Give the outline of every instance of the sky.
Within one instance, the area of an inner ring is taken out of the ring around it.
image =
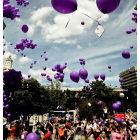
[[[62,86],[66,86],[67,85],[76,88],[81,87],[87,85],[81,78],[78,83],[73,83],[70,78],[70,74],[73,70],[79,72],[82,67],[79,62],[79,58],[84,58],[86,63],[84,67],[88,72],[88,78],[91,82],[95,80],[94,76],[97,72],[100,76],[102,73],[106,75],[105,84],[113,87],[117,86],[120,87],[119,78],[119,73],[133,66],[137,66],[137,36],[135,33],[127,35],[126,32],[127,30],[131,30],[133,28],[137,28],[137,24],[131,20],[132,16],[132,12],[136,12],[134,8],[137,2],[136,0],[129,0],[125,1],[121,0],[120,4],[116,10],[109,14],[102,14],[97,8],[95,0],[77,0],[78,4],[78,11],[73,14],[66,14],[66,15],[58,13],[52,6],[50,0],[28,0],[30,4],[26,7],[18,6],[15,0],[11,0],[10,4],[14,6],[19,9],[20,18],[16,18],[14,21],[6,18],[2,18],[7,26],[3,32],[5,39],[3,39],[3,43],[7,44],[2,48],[6,51],[3,57],[3,66],[5,66],[5,60],[9,57],[10,53],[13,60],[13,68],[18,71],[21,71],[24,77],[27,78],[28,74],[35,78],[43,85],[49,84],[46,78],[41,78],[41,73],[45,73],[51,77],[54,81],[54,74],[57,72],[52,72],[52,68],[58,63],[64,65],[67,61],[67,67],[65,70],[65,77]],[[22,52],[27,56],[25,57],[21,56],[22,51],[18,52],[14,48],[17,42],[26,37],[29,40],[33,39],[33,43],[37,44],[37,47],[33,50],[27,48]],[[105,29],[105,31],[100,38],[94,33],[94,31],[98,25],[95,21],[85,16],[81,12],[85,13],[97,21],[98,18],[101,24]],[[131,54],[130,60],[124,59],[121,54],[125,50],[129,51]],[[24,24],[28,25],[29,29],[26,34],[22,32],[21,28]],[[34,62],[35,59],[38,63],[34,64],[32,69],[30,69],[30,64]],[[67,28],[65,28],[67,21],[71,18]],[[81,25],[81,21],[85,21],[85,26]],[[111,72],[109,72],[108,65],[111,65]],[[48,57],[48,61],[44,61],[44,57]],[[46,71],[42,70],[45,66],[47,67]],[[130,46],[134,46],[134,48],[130,50]],[[42,53],[46,50],[46,54]],[[10,45],[11,42],[14,45]],[[39,56],[43,54],[43,57]]]

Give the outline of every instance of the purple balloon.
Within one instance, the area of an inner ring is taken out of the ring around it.
[[[132,30],[130,31],[135,32],[136,30],[136,28],[132,28]]]
[[[88,85],[87,90],[90,90],[91,88],[91,86],[89,86]]]
[[[84,62],[80,62],[81,66],[83,63]]]
[[[30,79],[30,78],[28,78],[27,80],[29,83]]]
[[[25,33],[27,33],[28,29],[28,26],[27,25],[23,25],[22,27],[22,31]]]
[[[79,75],[80,77],[85,80],[88,76],[88,73],[86,69],[82,68],[81,70],[80,68]]]
[[[121,106],[122,105],[120,101],[115,102],[119,105],[120,108]]]
[[[27,6],[28,4],[29,6],[29,2],[27,0],[24,4]]]
[[[96,0],[96,3],[98,8],[102,13],[107,14],[112,12],[119,6],[120,2],[120,0],[112,0],[114,1],[110,0]]]
[[[79,75],[76,71],[72,71],[70,74],[70,77],[73,82],[78,83],[79,81]]]
[[[56,73],[54,76],[55,79],[59,78],[59,77]]]
[[[26,55],[23,56],[26,57]]]
[[[123,79],[121,78],[119,78],[119,82],[122,83],[123,81]]]
[[[67,63],[64,64],[67,65]]]
[[[69,14],[75,11],[76,9],[77,11],[77,1],[75,0],[51,0],[52,5],[55,10],[60,13],[65,14]]]
[[[101,74],[100,77],[102,80],[105,80],[105,74]]]
[[[105,126],[105,124],[103,123],[101,123],[101,126]]]
[[[52,68],[52,71],[56,71],[56,69],[54,68]]]
[[[35,65],[37,61],[34,61],[34,63]]]
[[[26,138],[26,140],[38,140],[38,135],[35,133],[29,133]]]
[[[7,113],[7,117],[11,117],[11,116],[10,112],[8,115]]]
[[[125,51],[122,52],[122,57],[126,59],[129,59],[130,57],[130,52],[125,50]]]
[[[133,12],[132,15],[137,16],[137,13]]]
[[[119,118],[117,118],[116,121],[118,124],[121,124],[122,120]]]
[[[46,67],[43,67],[43,70],[46,70]]]
[[[42,54],[41,57],[43,56]]]
[[[44,55],[46,52],[47,51],[44,51]]]
[[[96,80],[100,77],[99,76],[98,74],[95,74],[94,77]]]
[[[101,119],[101,123],[104,123],[103,119],[102,121]]]
[[[23,43],[24,42],[21,41],[17,42],[16,47],[17,49],[21,49],[23,47]]]
[[[109,64],[108,68],[111,69],[111,66]]]
[[[32,77],[30,76],[32,75],[28,75],[28,78]]]
[[[131,19],[134,21],[138,20],[137,19],[137,17],[132,17]]]
[[[134,46],[130,46],[131,50],[133,47]]]
[[[118,111],[119,109],[119,105],[116,103],[115,103],[112,105],[113,109],[113,110]]]
[[[89,79],[85,79],[85,83],[89,83]]]
[[[61,105],[59,109],[61,110],[62,109]]]
[[[126,32],[127,34],[131,34],[133,32],[131,30],[127,30]]]
[[[30,68],[34,67],[32,66],[31,64]]]
[[[81,24],[82,25],[86,24],[82,21]]]
[[[58,76],[61,78],[64,78],[64,73],[62,73]]]
[[[33,65],[33,63],[30,64]]]
[[[129,73],[133,72],[131,71],[133,70],[129,70]]]

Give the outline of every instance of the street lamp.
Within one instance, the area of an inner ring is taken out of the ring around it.
[[[120,97],[122,98],[122,103],[123,107],[124,117],[125,119],[125,114],[123,101],[124,97],[124,93],[120,93]]]

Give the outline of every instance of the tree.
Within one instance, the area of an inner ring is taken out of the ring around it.
[[[51,104],[50,99],[49,92],[44,88],[46,87],[41,86],[39,82],[35,79],[33,78],[32,77],[28,83],[26,79],[25,78],[22,82],[22,85],[20,89],[18,91],[14,92],[14,98],[20,100],[21,110],[22,108],[22,113],[24,116],[28,116],[28,119],[32,115],[36,113],[37,114],[44,114],[45,112],[49,112],[50,102]],[[29,124],[29,119],[28,122]]]

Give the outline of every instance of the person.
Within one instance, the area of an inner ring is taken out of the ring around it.
[[[15,123],[14,122],[13,127],[12,129],[8,128],[9,131],[11,131],[10,136],[10,140],[14,140],[16,131],[17,129],[17,123]]]
[[[61,140],[65,140],[65,135],[64,134],[65,130],[63,126],[64,125],[61,125],[59,130],[58,131],[58,135],[60,139]]]
[[[3,125],[3,140],[7,140],[8,134],[8,128],[6,126],[6,121]]]
[[[69,120],[70,118],[70,116],[69,111],[66,115],[66,120]]]
[[[76,140],[80,140],[81,138],[82,132],[81,131],[81,127],[77,127],[75,137],[74,139]]]
[[[93,130],[90,126],[88,134],[85,136],[89,139],[88,140],[92,138],[94,138]]]
[[[22,140],[26,140],[27,134],[28,134],[26,125],[24,128],[23,126],[23,132],[21,136],[21,138]]]
[[[51,134],[50,127],[47,128],[47,132],[44,136],[43,132],[41,135],[42,140],[51,140]]]
[[[96,121],[94,119],[93,121],[93,130],[96,131],[97,127]]]
[[[93,127],[92,126],[92,124],[90,124],[89,120],[86,127],[87,134],[89,132],[89,128]]]
[[[70,130],[68,130],[67,133],[67,140],[73,140],[73,135],[72,137],[73,132]]]
[[[97,139],[95,140],[102,140],[102,134],[99,132],[97,135]]]
[[[37,123],[36,127],[35,125],[35,129],[34,133],[36,133],[38,137],[38,140],[41,140],[41,133],[43,133],[41,130],[41,124],[39,123]]]
[[[108,110],[107,107],[104,107],[104,111],[103,109],[104,113],[104,116],[106,120],[107,118],[107,114]]]
[[[137,130],[133,129],[135,130],[132,130],[132,133],[129,129],[128,132],[130,136],[130,140],[137,140]]]
[[[35,126],[38,121],[37,122],[37,117],[35,117],[35,119],[33,115],[33,126],[32,132],[36,131],[35,130]]]
[[[44,120],[43,124],[44,128],[44,136],[47,132],[47,122]]]
[[[130,118],[133,117],[133,113],[131,109],[129,109],[126,111],[130,114]]]

